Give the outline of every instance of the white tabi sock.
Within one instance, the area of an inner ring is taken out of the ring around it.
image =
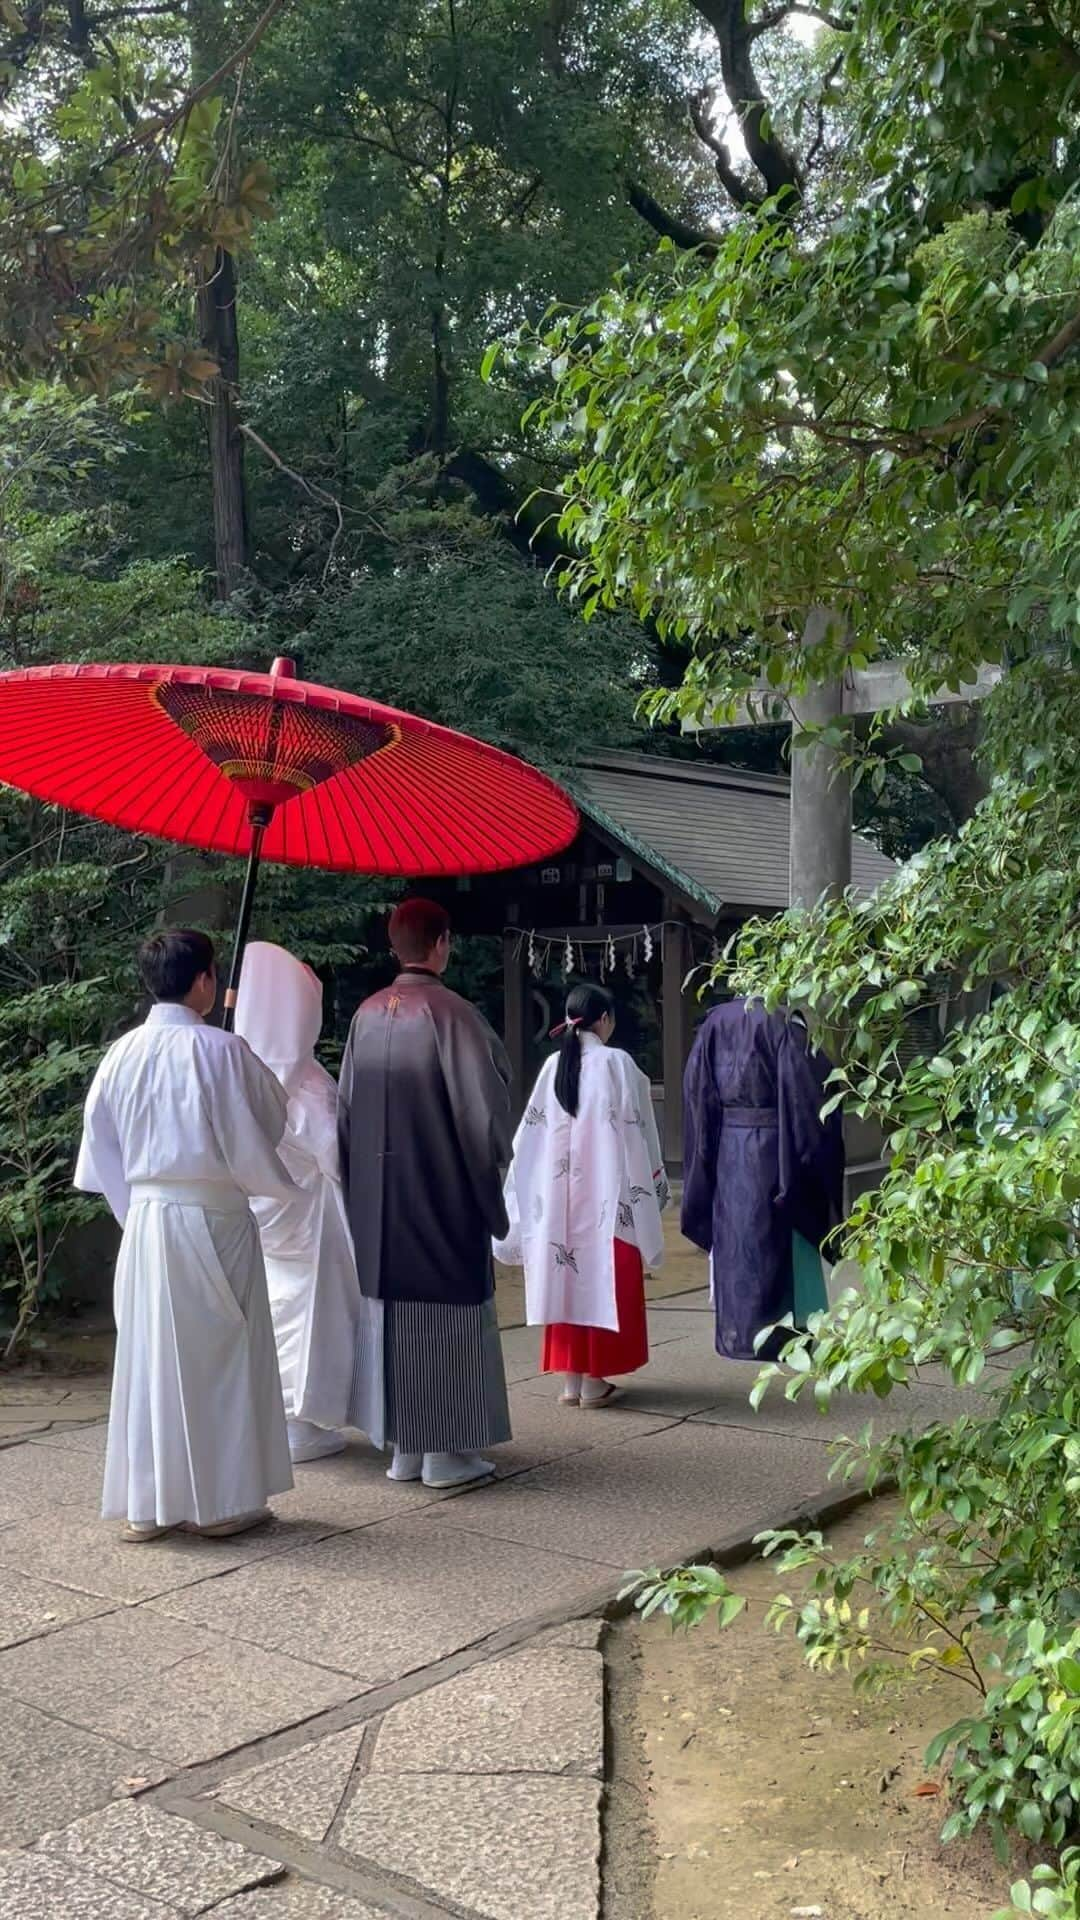
[[[345,1436],[337,1430],[322,1428],[311,1422],[290,1417],[287,1422],[290,1457],[295,1464],[309,1462],[343,1452],[347,1444]]]
[[[491,1478],[495,1473],[495,1464],[475,1453],[429,1453],[423,1457],[423,1481],[428,1488],[443,1489]]]
[[[424,1462],[423,1455],[402,1452],[395,1447],[392,1465],[387,1471],[386,1477],[394,1481],[408,1482],[421,1480]]]
[[[584,1404],[600,1401],[609,1395],[613,1385],[605,1379],[585,1375],[582,1388],[581,1399]]]

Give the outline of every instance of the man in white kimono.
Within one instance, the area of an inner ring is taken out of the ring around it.
[[[88,1095],[75,1185],[104,1195],[123,1232],[115,1278],[116,1353],[107,1445],[103,1516],[126,1520],[125,1539],[148,1542],[179,1526],[210,1536],[234,1535],[269,1519],[267,1497],[292,1487],[286,1426],[260,1241],[248,1196],[291,1197],[294,1185],[277,1151],[286,1123],[287,1099],[277,1080],[239,1037],[203,1024],[217,997],[214,947],[202,933],[170,928],[148,938],[139,955],[141,980],[154,1002],[145,1024],[116,1041],[102,1061]]]

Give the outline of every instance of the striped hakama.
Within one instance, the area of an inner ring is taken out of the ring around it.
[[[495,1302],[490,1299],[475,1305],[450,1305],[432,1302],[392,1300],[385,1301],[384,1358],[387,1440],[405,1454],[477,1452],[511,1439],[511,1425]]]

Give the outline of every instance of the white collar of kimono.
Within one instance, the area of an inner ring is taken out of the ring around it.
[[[266,942],[251,942],[245,950],[233,1027],[290,1093],[310,1063],[322,1028],[323,994],[321,982],[311,969],[279,946]]]
[[[604,1044],[599,1035],[590,1030],[580,1031],[580,1038],[582,1046],[603,1046]]]
[[[152,1026],[177,1026],[197,1024],[203,1024],[202,1017],[192,1008],[182,1003],[168,1002],[159,1002],[152,1005],[147,1015],[146,1024]]]

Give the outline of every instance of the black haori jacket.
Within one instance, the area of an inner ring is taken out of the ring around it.
[[[501,1042],[480,1014],[427,970],[405,968],[393,985],[364,1002],[354,1017],[342,1064],[339,1097],[339,1130],[343,1177],[361,1287],[370,1298],[472,1306],[490,1298],[493,1290],[491,1240],[507,1231],[501,1184],[511,1151],[510,1065]]]

